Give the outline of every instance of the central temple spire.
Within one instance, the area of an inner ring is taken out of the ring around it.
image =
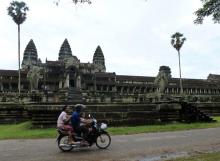
[[[93,56],[93,64],[95,65],[98,72],[105,72],[106,70],[105,64],[105,60],[104,55],[100,46],[99,45],[96,49],[96,50]]]
[[[38,61],[38,56],[36,47],[33,40],[31,39],[25,49],[22,63],[22,68],[29,67],[27,66],[37,65]]]
[[[62,59],[68,58],[72,56],[72,53],[71,48],[67,39],[65,39],[60,49],[59,54],[59,60],[64,60]]]

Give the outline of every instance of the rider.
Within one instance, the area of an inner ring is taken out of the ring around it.
[[[85,125],[89,124],[90,122],[91,124],[91,120],[90,119],[86,119],[81,116],[81,114],[82,110],[86,108],[86,106],[82,104],[78,104],[76,105],[75,106],[75,110],[72,115],[71,120],[72,126],[74,130],[75,131],[79,134],[77,135],[81,135],[82,132],[85,138],[85,135],[86,137],[89,132],[88,127],[87,129]]]
[[[70,107],[67,105],[66,104],[63,108],[61,113],[58,118],[57,123],[57,128],[61,129],[68,132],[69,138],[69,144],[73,144],[76,142],[74,142],[72,137],[73,129],[71,125],[70,126],[71,115],[69,115],[67,114],[71,112],[71,111]]]

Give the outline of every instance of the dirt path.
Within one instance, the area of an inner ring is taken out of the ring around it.
[[[220,128],[212,128],[210,129],[195,130],[175,132],[151,133],[145,134],[113,136],[112,139],[112,143],[109,149],[105,150],[100,150],[95,147],[78,150],[73,151],[68,153],[64,153],[59,150],[55,141],[55,139],[48,139],[26,140],[8,140],[0,141],[0,161],[88,161],[119,161],[117,160],[126,161],[132,160],[149,161],[161,160],[175,156],[188,155],[195,153],[211,151],[220,151]]]

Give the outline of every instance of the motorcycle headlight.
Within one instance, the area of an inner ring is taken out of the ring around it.
[[[100,127],[101,127],[102,131],[103,130],[107,129],[107,124],[103,123],[102,123]]]
[[[97,120],[95,119],[93,119],[94,123],[97,123]]]

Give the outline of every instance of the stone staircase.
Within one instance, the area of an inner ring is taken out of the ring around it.
[[[80,89],[79,89],[72,87],[68,87],[70,88],[63,89],[59,91],[59,99],[61,102],[65,102],[78,103],[82,103],[83,101],[83,97],[81,92]]]
[[[79,103],[83,102],[83,97],[81,92],[80,89],[75,88],[73,87],[69,87],[67,95],[67,102],[79,102]]]
[[[184,102],[182,104],[181,102],[182,108],[180,111],[180,121],[189,123],[194,122],[214,122],[217,121],[212,118],[207,114],[198,109],[197,107],[191,104]]]

